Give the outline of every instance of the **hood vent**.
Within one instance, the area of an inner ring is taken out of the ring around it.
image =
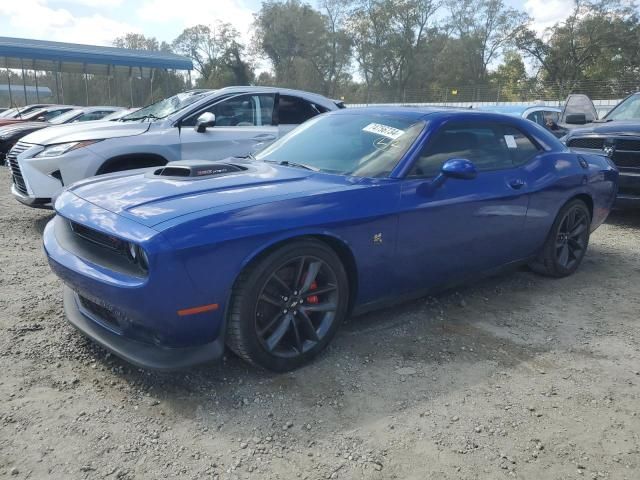
[[[152,172],[152,177],[167,177],[177,179],[190,179],[207,178],[223,176],[247,170],[247,168],[237,165],[228,163],[202,162],[195,163],[191,162],[179,163],[171,163],[164,167],[157,169]]]

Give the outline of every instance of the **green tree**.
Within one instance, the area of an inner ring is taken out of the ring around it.
[[[514,101],[523,100],[528,96],[531,85],[531,81],[528,77],[523,59],[517,51],[512,50],[505,52],[503,62],[494,71],[489,73],[490,84],[494,87],[497,92],[496,99],[502,101]]]
[[[553,89],[560,98],[573,91],[582,83],[589,82],[592,86],[591,91],[584,92],[593,95],[607,94],[606,88],[615,88],[615,84],[624,79],[638,80],[639,76],[638,67],[639,55],[637,46],[640,39],[640,29],[636,10],[626,2],[615,0],[606,1],[576,1],[573,12],[566,20],[551,27],[541,35],[526,27],[521,28],[517,36],[517,44],[520,50],[536,62],[539,68],[539,76],[544,83],[553,85]],[[603,82],[600,87],[596,82]]]
[[[189,57],[193,60],[195,69],[199,74],[197,81],[198,86],[215,88],[232,85],[245,85],[253,82],[253,68],[250,62],[245,58],[244,47],[240,41],[240,34],[230,23],[218,22],[214,26],[198,25],[185,29],[172,43],[173,49],[177,52]]]
[[[295,87],[321,92],[326,95],[332,95],[336,90],[336,86],[344,76],[349,61],[350,49],[349,39],[343,31],[341,25],[344,14],[338,2],[323,2],[323,7],[329,15],[324,15],[307,4],[296,0],[277,1],[271,0],[262,4],[261,10],[257,13],[255,23],[254,48],[261,55],[269,60],[273,67],[276,80],[279,85]]]
[[[527,15],[513,8],[506,6],[502,0],[449,0],[448,5],[450,12],[450,23],[452,31],[458,40],[457,61],[462,63],[468,71],[470,81],[483,83],[487,80],[488,67],[505,49],[512,45],[519,27],[527,21]]]

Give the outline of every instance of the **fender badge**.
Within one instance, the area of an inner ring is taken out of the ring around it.
[[[383,240],[382,233],[377,233],[373,235],[373,244],[375,245],[379,245],[383,243]]]

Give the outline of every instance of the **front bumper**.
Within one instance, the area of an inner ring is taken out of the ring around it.
[[[61,196],[57,206],[67,214],[66,218],[59,215],[48,223],[43,234],[44,249],[53,272],[66,284],[64,303],[68,320],[86,335],[125,360],[142,367],[156,369],[176,369],[215,359],[221,356],[224,348],[224,320],[225,302],[221,301],[222,295],[211,291],[211,285],[195,285],[174,250],[159,233],[90,204],[67,192]],[[128,261],[111,252],[108,256],[102,247],[78,238],[68,223],[91,217],[94,227],[99,225],[108,236],[126,233],[129,240],[143,247],[149,255],[150,267],[147,274],[132,269]],[[214,303],[221,305],[218,310],[180,316],[180,310]]]
[[[139,342],[117,334],[103,327],[93,319],[83,312],[77,295],[70,287],[64,286],[64,309],[68,321],[82,333],[117,356],[132,364],[142,368],[158,370],[175,370],[219,359],[224,351],[224,340],[221,335],[214,342],[187,348],[170,348]]]
[[[44,198],[32,197],[24,195],[16,189],[15,185],[12,185],[11,192],[15,199],[19,202],[25,205],[35,208],[52,209],[53,207],[53,202],[51,198]]]
[[[618,186],[618,193],[614,207],[617,208],[640,208],[640,173],[621,171],[620,170]]]

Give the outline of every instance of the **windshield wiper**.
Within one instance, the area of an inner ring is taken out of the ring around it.
[[[265,162],[274,163],[278,165],[302,168],[308,170],[316,172],[317,172],[321,171],[317,168],[313,167],[301,163],[286,161],[264,160]]]
[[[120,119],[123,121],[132,121],[150,119],[159,119],[159,117],[158,117],[153,114],[148,114],[143,116],[137,117],[133,117]]]

